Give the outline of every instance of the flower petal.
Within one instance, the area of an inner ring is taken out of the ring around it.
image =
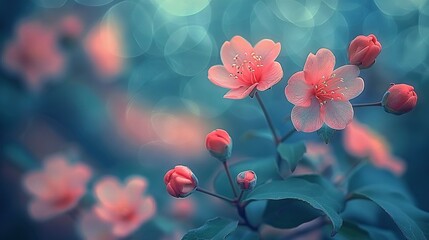
[[[261,78],[258,85],[257,84],[257,89],[260,91],[264,91],[271,87],[277,83],[282,79],[283,75],[283,71],[281,66],[279,62],[274,62],[274,63],[267,67],[263,70]]]
[[[250,86],[244,86],[234,89],[231,90],[224,95],[224,98],[235,99],[242,99],[248,96],[254,89],[258,84],[259,83],[256,83]]]
[[[321,117],[320,107],[320,103],[319,102],[316,98],[312,98],[310,106],[308,107],[295,106],[292,110],[291,116],[292,122],[294,126],[298,131],[309,132],[313,132],[321,128],[323,124],[323,121]]]
[[[135,203],[142,198],[142,196],[147,186],[147,181],[143,178],[136,176],[129,179],[126,184],[125,189],[126,196],[129,201],[133,203]]]
[[[348,124],[352,121],[354,112],[352,106],[349,101],[328,101],[327,103],[323,105],[322,109],[322,113],[325,122],[330,128],[340,130],[344,129]]]
[[[241,82],[234,78],[234,76],[230,76],[230,73],[224,66],[220,65],[216,65],[211,67],[208,72],[208,79],[214,84],[224,88],[237,88],[241,86],[242,86]]]
[[[39,200],[34,200],[34,201],[30,203],[29,208],[30,215],[35,219],[44,220],[51,218],[67,211],[77,205],[77,201],[70,202],[68,205],[59,207],[54,204],[47,202]]]
[[[333,71],[335,64],[335,57],[331,51],[327,49],[323,48],[317,51],[316,55],[310,53],[307,58],[304,68],[305,79],[308,84],[316,84],[322,77],[329,78]]]
[[[297,106],[305,107],[309,107],[311,103],[312,97],[311,99],[313,89],[311,85],[307,84],[307,83],[304,78],[304,72],[300,71],[291,76],[285,89],[285,94],[288,101]]]
[[[101,204],[109,208],[113,208],[123,199],[121,199],[123,194],[122,191],[121,187],[117,179],[113,177],[106,177],[96,184],[95,189],[95,193]]]
[[[262,58],[261,62],[263,65],[267,65],[272,63],[278,56],[281,50],[281,44],[279,43],[274,43],[272,40],[268,39],[264,39],[260,41],[255,45],[254,51],[257,56],[261,56]]]
[[[251,46],[249,42],[240,36],[235,36],[230,40],[232,41],[227,41],[222,45],[221,50],[221,59],[224,66],[228,71],[229,72],[233,73],[236,69],[231,66],[235,63],[235,57],[237,56],[243,59],[247,58],[245,57],[246,54],[250,56],[250,55],[253,51],[253,47]]]
[[[333,73],[338,78],[342,78],[343,82],[339,81],[335,86],[340,88],[342,93],[344,97],[344,100],[349,100],[354,98],[361,94],[364,88],[364,82],[362,78],[358,77],[360,71],[358,67],[354,65],[346,65],[336,69]]]

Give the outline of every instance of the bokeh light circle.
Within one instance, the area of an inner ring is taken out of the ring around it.
[[[213,47],[212,41],[204,27],[194,25],[196,26],[189,26],[183,27],[171,34],[165,45],[164,51],[165,59],[172,70],[181,75],[186,76],[193,76],[206,69],[212,55]]]
[[[65,4],[67,0],[33,0],[36,4],[42,7],[47,8],[59,8],[65,5]]]
[[[75,2],[76,2],[83,5],[90,6],[102,6],[110,3],[114,1],[115,0],[75,0]]]
[[[201,116],[205,118],[211,118],[216,117],[220,115],[226,111],[230,106],[232,101],[222,98],[222,97],[228,90],[216,86],[208,80],[206,72],[202,72],[185,83],[181,96],[185,99],[189,100],[197,104],[191,104],[187,103],[194,113]]]
[[[102,22],[109,29],[119,35],[122,41],[122,48],[120,52],[112,53],[118,56],[125,57],[135,57],[140,55],[149,49],[152,41],[153,27],[152,19],[149,11],[146,10],[145,5],[138,2],[128,0],[116,4],[109,9],[104,16]]]
[[[382,43],[383,47],[386,47],[393,43],[397,35],[397,26],[395,22],[393,17],[389,16],[383,14],[378,11],[374,11],[368,15],[365,19],[363,23],[363,34],[367,35],[369,34],[373,34],[377,36],[378,40]],[[378,23],[375,26],[374,22]]]
[[[180,16],[187,16],[195,14],[201,11],[209,5],[210,1],[211,0],[188,0],[184,1],[176,0],[154,0],[154,3],[167,12],[173,15]]]

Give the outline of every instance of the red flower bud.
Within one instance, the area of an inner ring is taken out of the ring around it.
[[[378,42],[376,37],[372,34],[366,36],[361,35],[356,37],[350,44],[348,51],[349,56],[349,60],[351,64],[359,66],[361,68],[367,68],[371,66],[375,61],[376,57],[378,56],[382,49],[382,45]]]
[[[228,133],[224,130],[220,129],[216,129],[208,134],[206,137],[206,146],[207,150],[211,153],[211,155],[223,162],[230,158],[232,149],[232,141]]]
[[[245,171],[238,174],[236,179],[237,183],[242,190],[252,190],[256,185],[257,181],[257,177],[254,171],[248,170],[249,171]]]
[[[172,196],[178,198],[183,198],[189,195],[197,188],[198,184],[198,180],[191,170],[185,166],[178,165],[173,169],[169,170],[164,177],[164,181],[166,185],[168,193]]]
[[[412,86],[405,84],[395,84],[390,87],[384,95],[382,101],[382,105],[386,112],[392,113],[398,115],[406,113],[412,110],[416,106],[417,100],[417,95]]]

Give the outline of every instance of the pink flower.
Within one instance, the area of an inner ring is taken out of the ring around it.
[[[124,66],[123,59],[117,55],[122,51],[122,42],[120,38],[119,30],[114,24],[113,26],[99,25],[90,31],[85,41],[85,48],[88,53],[89,57],[93,63],[96,70],[98,74],[102,77],[109,78],[117,76],[118,74],[122,72]]]
[[[206,137],[206,147],[209,152],[216,158],[222,161],[225,161],[230,158],[232,149],[232,142],[231,138],[228,133],[224,130],[220,129],[216,129],[208,134]]]
[[[295,171],[294,170],[294,175],[313,174],[321,174],[328,177],[332,178],[337,174],[336,170],[336,160],[329,145],[325,144],[318,143],[312,142],[306,142],[306,150],[305,157],[309,164],[303,165],[299,165]]]
[[[35,171],[28,174],[24,177],[24,186],[28,192],[32,194],[35,199],[30,203],[29,210],[31,216],[36,219],[42,220],[51,218],[75,207],[80,199],[86,193],[86,184],[91,176],[91,171],[86,165],[80,164],[76,164],[72,165],[68,163],[64,156],[60,155],[56,155],[49,158],[44,162],[44,166],[42,170]]]
[[[239,173],[236,178],[237,183],[242,190],[253,190],[256,185],[257,181],[257,177],[254,171],[248,170]]]
[[[362,68],[367,68],[371,66],[375,61],[376,57],[381,53],[382,47],[380,43],[378,42],[376,37],[372,34],[366,36],[360,35],[355,38],[350,44],[348,51],[350,64],[356,65]]]
[[[146,190],[147,184],[146,180],[140,177],[133,177],[128,180],[125,185],[121,185],[115,177],[106,177],[97,183],[95,187],[95,194],[98,200],[98,204],[95,208],[96,213],[102,220],[112,224],[112,231],[115,236],[120,237],[126,237],[136,230],[142,224],[150,219],[155,214],[156,206],[154,199],[152,197],[143,195],[144,191]]]
[[[406,113],[412,110],[416,106],[417,102],[417,95],[412,86],[405,84],[393,84],[384,95],[382,100],[382,104],[386,112],[392,113],[398,115]]]
[[[283,71],[280,63],[274,61],[280,53],[281,47],[280,43],[275,43],[271,40],[267,39],[260,40],[253,48],[250,43],[240,36],[234,36],[229,43],[227,40],[222,46],[221,51],[221,57],[223,65],[212,66],[208,72],[208,77],[211,82],[221,87],[231,89],[224,97],[232,99],[243,99],[255,90],[264,91],[280,81],[283,76]]]
[[[289,102],[295,105],[291,114],[292,123],[298,131],[309,132],[314,132],[321,128],[324,122],[332,129],[343,130],[353,118],[353,108],[349,101],[357,96],[363,91],[364,85],[363,79],[358,77],[359,73],[359,68],[352,65],[345,65],[334,70],[335,62],[335,58],[332,52],[327,49],[319,49],[315,55],[310,53],[306,61],[303,71],[298,72],[291,76],[285,89],[285,94]]]
[[[118,238],[112,234],[112,228],[111,224],[101,220],[96,214],[94,209],[90,210],[92,211],[86,212],[84,213],[80,219],[78,224],[80,231],[82,235],[85,240],[114,240]]]
[[[359,158],[368,158],[376,166],[390,170],[396,174],[401,175],[405,170],[405,163],[401,160],[396,157],[391,155],[388,143],[382,137],[365,125],[361,124],[355,120],[351,123],[350,123],[344,131],[343,140],[344,146],[347,152],[352,155]]]
[[[7,67],[12,71],[22,75],[27,85],[34,90],[38,90],[46,79],[56,76],[63,71],[64,63],[64,58],[57,46],[57,37],[51,29],[44,27],[41,23],[35,22],[25,22],[18,26],[16,39],[6,45],[3,56],[3,61],[6,67]]]
[[[179,218],[184,219],[190,218],[195,213],[196,209],[195,202],[191,199],[193,198],[185,198],[181,199],[174,199],[171,203],[170,207],[170,211],[175,218]]]
[[[81,35],[83,31],[83,24],[79,17],[75,15],[70,15],[63,17],[60,21],[58,27],[58,31],[64,36],[68,38],[75,39],[76,39],[81,36]]]
[[[178,198],[182,198],[186,197],[192,193],[196,189],[198,185],[198,180],[191,170],[185,166],[178,165],[173,169],[169,170],[164,177],[164,182],[166,185],[168,193],[172,196]]]

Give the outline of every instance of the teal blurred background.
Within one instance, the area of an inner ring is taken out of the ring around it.
[[[113,175],[123,178],[135,174],[146,177],[150,183],[148,193],[156,198],[158,220],[143,226],[140,237],[149,232],[158,240],[164,235],[173,239],[177,229],[185,230],[197,226],[220,211],[226,216],[235,214],[205,196],[193,195],[195,213],[187,219],[167,224],[163,220],[168,217],[174,200],[164,191],[163,174],[178,163],[189,166],[199,178],[202,185],[211,188],[212,179],[222,166],[205,151],[204,140],[206,134],[216,128],[227,129],[234,141],[233,162],[245,159],[273,156],[275,150],[269,140],[248,137],[248,130],[264,130],[268,127],[255,99],[233,100],[221,98],[227,91],[212,84],[207,78],[207,70],[211,65],[221,64],[219,53],[221,45],[235,35],[241,35],[253,44],[266,37],[282,44],[282,50],[278,60],[284,69],[284,79],[270,90],[260,93],[279,131],[285,133],[293,127],[288,119],[292,106],[284,97],[284,88],[291,74],[302,69],[307,55],[323,47],[331,49],[335,54],[338,66],[348,63],[347,46],[356,35],[375,33],[384,48],[371,69],[362,70],[361,75],[365,81],[365,91],[351,103],[375,102],[380,100],[390,83],[406,83],[414,86],[418,96],[418,106],[410,113],[400,116],[389,115],[380,108],[360,108],[355,110],[355,117],[381,134],[391,146],[392,153],[406,161],[408,167],[402,178],[413,194],[419,207],[429,212],[429,192],[427,187],[429,167],[428,143],[429,127],[428,99],[429,85],[429,1],[425,0],[222,0],[20,0],[11,1],[0,0],[0,47],[2,56],[7,43],[16,39],[16,29],[24,21],[41,21],[50,29],[65,16],[71,15],[80,20],[82,28],[78,35],[60,40],[60,49],[65,61],[62,73],[48,81],[41,82],[38,90],[29,88],[25,78],[2,63],[0,70],[0,239],[53,239],[61,233],[61,239],[77,239],[79,235],[68,217],[59,217],[57,221],[37,222],[29,218],[27,211],[29,196],[22,188],[21,179],[24,173],[39,166],[41,161],[48,155],[60,152],[89,165],[95,173],[92,183],[104,175]],[[297,133],[291,139],[319,141],[317,134]],[[337,133],[331,142],[337,152],[342,153],[341,133]],[[94,200],[88,195],[88,203]]]

